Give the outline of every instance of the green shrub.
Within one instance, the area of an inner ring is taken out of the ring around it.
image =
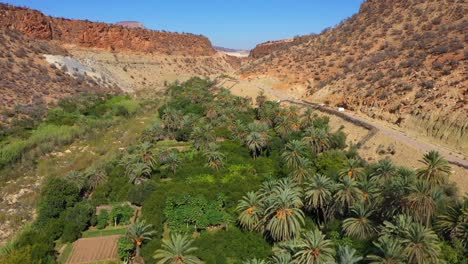
[[[109,212],[106,210],[101,210],[99,215],[97,217],[97,223],[96,227],[99,229],[105,229],[103,228],[107,227],[109,220]]]
[[[90,224],[91,217],[94,213],[94,208],[87,202],[79,202],[74,207],[67,209],[64,213],[64,228],[62,237],[62,241],[67,242],[72,242],[81,237],[81,232],[85,230]]]
[[[128,201],[129,201],[133,204],[140,206],[142,205],[144,201],[152,192],[156,190],[156,185],[152,182],[145,182],[139,185],[135,185],[131,187],[128,193]]]
[[[127,224],[131,221],[130,220],[134,213],[134,209],[130,206],[126,204],[122,205],[114,206],[110,214],[110,217],[115,227],[117,225]]]
[[[124,237],[120,237],[118,241],[118,255],[121,260],[129,260],[133,254],[133,252],[135,249],[134,243],[133,242],[130,238],[123,236]]]

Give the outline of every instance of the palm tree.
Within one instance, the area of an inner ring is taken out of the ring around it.
[[[303,114],[301,120],[301,126],[302,128],[306,128],[312,126],[314,118],[313,110],[311,108],[307,108],[307,109]]]
[[[377,183],[371,179],[366,175],[362,174],[359,178],[357,183],[358,187],[362,192],[363,196],[363,201],[366,203],[371,203],[375,201],[373,200],[380,200],[380,189],[377,185]]]
[[[423,160],[420,161],[426,166],[417,170],[417,174],[418,178],[428,181],[430,186],[433,187],[441,185],[446,183],[447,179],[451,172],[451,169],[446,159],[445,159],[436,151],[430,151],[423,156]]]
[[[293,259],[292,258],[291,254],[287,253],[282,253],[275,255],[270,258],[269,264],[293,264],[295,263]]]
[[[401,264],[406,263],[407,258],[404,252],[404,248],[401,241],[391,236],[386,235],[378,238],[378,242],[373,242],[377,250],[377,254],[372,254],[367,256],[367,258],[370,262],[370,264]]]
[[[156,165],[156,161],[154,158],[154,154],[152,150],[152,146],[151,143],[147,142],[144,142],[137,146],[137,151],[136,149],[137,154],[139,157],[140,161],[141,161],[146,164],[152,168]]]
[[[326,150],[330,147],[330,140],[328,131],[327,130],[323,128],[321,128],[310,127],[305,130],[303,140],[309,147],[311,147],[312,151],[317,154],[322,152]]]
[[[468,247],[468,197],[465,197],[462,202],[458,201],[453,205],[448,207],[447,211],[443,214],[438,217],[436,224],[437,229],[449,237],[453,239],[455,238],[461,241],[462,244],[466,247]]]
[[[199,150],[205,147],[209,142],[213,142],[215,140],[215,136],[212,133],[212,128],[209,124],[205,124],[201,123],[194,128],[190,136],[193,141],[193,146],[194,144],[195,149]]]
[[[65,179],[71,182],[77,186],[80,191],[83,191],[89,184],[87,175],[83,173],[81,173],[77,171],[70,171],[65,177]]]
[[[223,153],[218,150],[219,146],[216,144],[212,142],[213,143],[209,143],[207,148],[204,152],[203,154],[206,158],[207,160],[207,166],[216,170],[220,169],[223,165],[225,157]]]
[[[177,149],[172,151],[170,151],[165,162],[170,169],[173,175],[175,175],[177,169],[180,165],[181,161],[179,157]]]
[[[317,174],[310,181],[306,182],[304,187],[305,195],[305,203],[306,207],[310,209],[314,209],[321,212],[322,218],[326,223],[328,217],[328,210],[332,201],[332,196],[335,186],[333,181],[329,178],[325,176]]]
[[[309,159],[302,157],[299,158],[299,164],[298,162],[297,168],[293,169],[290,173],[289,176],[293,179],[298,183],[302,183],[309,175],[310,173],[310,169],[312,165]]]
[[[263,151],[263,149],[267,147],[268,143],[269,137],[267,133],[268,128],[265,124],[261,123],[252,123],[248,125],[248,133],[245,140],[246,145],[250,151],[254,159]]]
[[[351,246],[345,245],[347,246],[339,246],[337,253],[337,264],[355,264],[360,262],[363,258],[364,257],[358,256],[357,257],[356,251],[355,249],[350,247]]]
[[[304,143],[298,140],[292,140],[285,145],[285,149],[282,154],[281,157],[286,166],[291,169],[297,169],[299,166],[300,160],[301,158],[305,158],[305,154],[306,148]]]
[[[243,261],[242,264],[267,264],[267,262],[265,260],[254,258],[255,259],[251,259]]]
[[[155,235],[156,232],[152,230],[152,225],[145,225],[145,221],[143,220],[141,221],[137,220],[137,221],[129,226],[127,232],[126,236],[132,240],[135,245],[136,249],[136,257],[138,258],[140,255],[140,248],[143,242],[150,240],[153,235]]]
[[[346,165],[341,171],[340,169],[339,175],[343,177],[344,176],[348,176],[354,179],[358,178],[363,173],[363,169],[361,165],[361,162],[357,159],[351,158],[353,159],[347,159]]]
[[[133,184],[139,184],[144,178],[149,176],[151,173],[151,169],[147,164],[140,162],[132,164],[131,165],[130,163],[126,170],[126,174],[129,179],[129,182]]]
[[[173,109],[174,108],[168,108],[164,110],[164,112],[162,118],[164,125],[165,129],[169,132],[173,139],[174,137],[175,131],[176,131],[181,128],[182,121],[183,117],[183,113],[181,111]]]
[[[274,241],[281,241],[290,240],[298,235],[304,222],[304,214],[300,208],[303,206],[300,190],[295,184],[287,180],[278,181],[278,185],[274,189],[272,195],[267,198],[268,207],[266,208],[265,213],[267,222],[265,228]]]
[[[418,223],[413,223],[405,233],[405,238],[403,242],[405,246],[405,250],[404,250],[408,257],[408,263],[415,263],[419,264],[428,263],[438,263],[438,258],[440,254],[441,250],[439,240],[436,234],[429,228],[425,227]]]
[[[345,219],[343,223],[343,229],[347,235],[361,240],[371,238],[375,233],[375,229],[374,224],[370,218],[370,217],[374,210],[367,208],[361,203],[352,208],[353,217]]]
[[[278,117],[276,121],[275,131],[279,134],[282,139],[286,139],[291,133],[295,131],[294,129],[294,125],[292,121],[288,116],[283,115],[279,117]]]
[[[240,201],[237,209],[240,213],[238,219],[239,223],[242,227],[247,229],[251,231],[261,229],[261,220],[263,213],[263,202],[257,193],[253,192],[248,192]]]
[[[435,213],[437,208],[437,201],[441,198],[442,194],[440,190],[431,188],[428,182],[419,180],[415,184],[410,187],[410,194],[406,198],[406,205],[408,214],[413,214],[418,219],[420,223],[425,223],[426,226],[428,226],[432,217]]]
[[[293,257],[297,264],[315,264],[334,263],[334,257],[335,251],[331,240],[327,240],[323,234],[317,229],[310,231],[304,232],[302,237],[294,247],[295,249],[295,253]]]
[[[104,170],[100,169],[93,169],[86,173],[88,178],[88,187],[91,191],[96,189],[99,185],[107,180],[107,175]]]
[[[379,183],[384,184],[388,182],[397,176],[397,169],[394,165],[392,161],[389,159],[384,159],[379,161],[372,175],[374,177],[378,180]]]
[[[157,259],[159,264],[202,264],[203,262],[198,258],[189,254],[197,250],[197,247],[191,247],[191,245],[194,242],[186,236],[180,234],[176,234],[172,233],[170,236],[170,239],[163,239],[162,244],[162,249],[156,250],[153,258]]]
[[[348,210],[348,208],[353,206],[357,203],[361,201],[363,197],[362,191],[357,187],[356,181],[352,179],[348,176],[344,176],[346,177],[341,178],[339,183],[335,186],[337,191],[334,195],[335,201],[338,207],[338,210],[342,213]]]

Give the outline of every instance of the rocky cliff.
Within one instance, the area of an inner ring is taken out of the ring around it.
[[[256,50],[262,55],[242,68],[241,72],[245,77],[267,75],[276,77],[289,87],[299,86],[306,89],[310,100],[340,106],[417,131],[466,150],[468,146],[468,104],[467,100],[468,90],[467,60],[468,56],[466,29],[468,25],[466,3],[462,1],[416,0],[368,0],[362,4],[359,13],[347,19],[335,27],[327,30],[318,35],[308,37],[305,42],[298,43],[263,45]]]
[[[75,45],[88,48],[97,48],[116,51],[135,51],[156,53],[174,55],[205,56],[214,54],[215,52],[208,38],[198,35],[174,33],[124,27],[122,26],[96,22],[58,18],[47,16],[38,11],[25,8],[16,7],[4,4],[0,4],[0,28],[18,30],[27,36],[34,38],[45,40],[55,40],[67,44]]]

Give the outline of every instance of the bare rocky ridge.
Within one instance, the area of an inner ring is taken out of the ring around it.
[[[466,1],[370,0],[363,3],[358,13],[335,27],[315,36],[306,36],[299,42],[273,42],[260,45],[250,53],[253,60],[240,70],[243,77],[272,76],[281,80],[284,87],[300,87],[308,92],[302,95],[315,102],[321,102],[343,107],[399,126],[433,138],[446,143],[463,152],[468,152],[468,104],[466,100],[468,93],[468,87],[466,33],[468,21],[465,15],[467,11]]]
[[[55,40],[60,42],[88,48],[98,48],[116,51],[131,51],[152,52],[161,54],[199,56],[204,56],[213,55],[215,52],[208,38],[199,35],[189,34],[174,33],[133,28],[103,23],[80,20],[74,20],[47,16],[40,12],[35,10],[24,8],[16,7],[4,4],[0,4],[0,27],[19,30],[24,34],[30,37],[45,40]]]

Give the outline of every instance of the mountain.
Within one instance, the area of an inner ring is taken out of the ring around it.
[[[412,0],[369,0],[363,3],[358,13],[333,28],[328,29],[318,35],[304,36],[298,39],[261,44],[251,51],[251,62],[243,66],[240,72],[244,77],[263,76],[272,76],[278,78],[286,87],[306,87],[308,100],[339,106],[389,122],[448,143],[458,148],[466,148],[468,140],[466,129],[468,125],[468,85],[466,72],[468,52],[466,45],[466,31],[468,21],[464,15],[467,11],[465,2],[430,0],[426,1]]]
[[[135,21],[121,21],[114,24],[121,26],[122,26],[126,28],[132,28],[143,29],[147,29],[142,23]]]
[[[109,24],[82,20],[74,20],[47,16],[38,11],[26,8],[17,7],[4,4],[0,4],[0,24],[2,28],[15,29],[30,37],[45,40],[54,40],[71,45],[75,45],[87,48],[97,48],[115,51],[130,51],[151,52],[160,54],[177,55],[204,56],[213,55],[215,52],[208,38],[198,35],[167,32],[132,28]]]
[[[237,57],[244,58],[249,56],[249,50],[237,49],[226,48],[218,46],[213,46],[214,49],[219,52],[232,56]]]

